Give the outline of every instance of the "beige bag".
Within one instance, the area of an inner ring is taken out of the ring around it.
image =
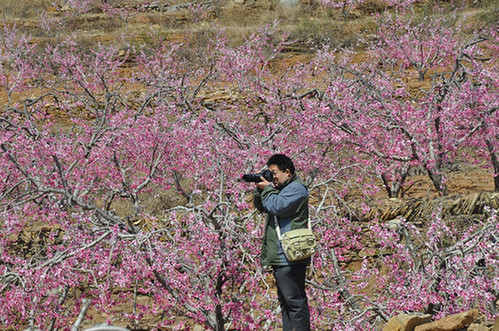
[[[293,262],[302,260],[312,256],[314,254],[316,247],[316,240],[315,236],[312,232],[310,218],[308,221],[308,228],[305,228],[288,231],[281,236],[279,224],[277,217],[274,216],[274,220],[276,225],[276,230],[278,238],[281,242],[286,257],[289,261]]]

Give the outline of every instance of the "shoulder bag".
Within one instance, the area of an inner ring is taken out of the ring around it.
[[[286,232],[281,236],[280,228],[279,223],[276,216],[274,216],[275,225],[278,238],[281,243],[286,257],[289,261],[293,262],[302,260],[307,258],[313,255],[315,251],[316,247],[316,240],[315,236],[312,231],[310,219],[308,219],[308,227],[306,228],[297,229]]]

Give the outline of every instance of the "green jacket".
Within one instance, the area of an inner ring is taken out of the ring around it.
[[[281,187],[275,188],[271,185],[267,186],[261,191],[256,189],[254,195],[254,205],[259,211],[267,213],[261,256],[261,262],[263,266],[284,265],[292,264],[293,262],[288,261],[284,255],[280,241],[278,239],[275,224],[276,217],[279,223],[281,234],[291,230],[307,227],[308,217],[308,190],[298,178],[294,176]],[[295,263],[309,263],[310,259],[306,259]]]

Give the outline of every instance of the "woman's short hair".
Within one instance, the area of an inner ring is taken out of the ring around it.
[[[285,155],[283,154],[274,154],[268,159],[267,163],[267,167],[268,167],[273,164],[277,166],[281,171],[286,171],[284,170],[289,169],[291,174],[295,174],[295,167],[291,159]]]

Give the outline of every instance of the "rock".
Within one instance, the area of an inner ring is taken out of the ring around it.
[[[471,323],[467,329],[467,331],[489,331],[489,328],[486,326],[482,324],[480,324],[472,323],[472,325]]]
[[[279,2],[281,6],[286,7],[298,7],[299,3],[299,0],[280,0]]]
[[[85,329],[84,331],[129,331],[129,329],[116,326],[109,325],[105,324],[101,324],[93,327],[89,329]]]
[[[388,229],[393,230],[391,231],[396,231],[400,229],[402,223],[401,219],[398,218],[388,221],[386,225]]]
[[[417,326],[431,321],[431,314],[420,315],[422,314],[400,314],[391,318],[385,325],[382,330],[385,331],[412,331]]]
[[[478,316],[478,310],[474,309],[462,313],[450,315],[439,320],[429,323],[421,325],[415,327],[414,331],[453,331],[465,328],[471,324]]]
[[[196,324],[193,328],[193,331],[204,331],[205,329],[203,326],[199,325]]]

